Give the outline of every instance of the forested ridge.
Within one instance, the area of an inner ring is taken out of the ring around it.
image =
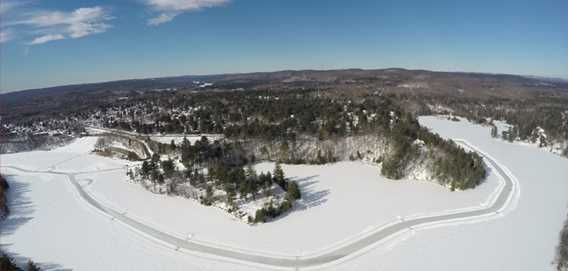
[[[316,142],[340,140],[347,137],[366,135],[381,138],[387,148],[374,157],[376,163],[382,163],[382,174],[390,178],[397,179],[406,177],[408,167],[417,159],[427,157],[432,160],[430,164],[435,178],[443,184],[455,189],[473,188],[481,182],[485,175],[485,171],[479,156],[465,151],[450,141],[444,140],[420,126],[414,115],[402,110],[392,97],[380,95],[368,95],[354,99],[350,97],[330,96],[316,90],[303,90],[270,94],[262,91],[240,92],[215,92],[194,94],[180,97],[173,95],[167,99],[145,100],[149,105],[137,103],[140,108],[174,108],[178,110],[152,114],[154,121],[143,125],[138,121],[126,118],[117,118],[113,121],[103,121],[111,128],[123,129],[145,134],[157,133],[183,133],[189,131],[203,133],[222,133],[228,138],[222,142],[199,141],[193,146],[183,143],[180,149],[183,163],[193,167],[186,162],[191,160],[199,164],[222,164],[222,167],[240,167],[259,159],[300,164],[304,163],[319,164],[339,161],[342,157],[337,157],[332,149],[314,151],[315,155],[304,157],[296,155],[295,147],[301,141],[311,137]],[[253,153],[247,146],[247,142],[263,146],[260,153]],[[276,155],[263,155],[263,151],[273,145],[277,145]],[[354,150],[350,158],[354,160],[362,158],[365,154]],[[210,143],[212,148],[207,151],[192,151]],[[193,113],[187,115],[180,113],[187,111]],[[128,104],[122,106],[129,108]]]

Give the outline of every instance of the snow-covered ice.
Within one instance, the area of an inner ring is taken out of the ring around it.
[[[514,270],[518,271],[543,270],[555,270],[552,264],[559,235],[568,208],[568,160],[548,152],[544,152],[536,148],[490,138],[489,127],[476,125],[464,121],[453,122],[437,117],[421,117],[419,122],[445,137],[454,138],[464,138],[497,159],[515,174],[522,188],[521,196],[516,209],[502,218],[479,223],[423,230],[404,237],[405,241],[387,249],[375,249],[354,260],[331,269],[333,270],[482,270]]]
[[[207,207],[188,199],[150,193],[137,184],[129,182],[124,170],[79,175],[78,180],[94,198],[154,227],[177,236],[188,236],[197,241],[261,252],[270,255],[296,255],[316,252],[331,247],[377,227],[405,216],[478,206],[498,187],[498,178],[492,173],[485,183],[473,190],[453,192],[434,183],[407,180],[393,181],[381,177],[377,166],[360,162],[342,162],[328,165],[283,165],[286,175],[299,182],[304,197],[296,206],[294,211],[270,223],[250,226],[213,207]],[[516,209],[502,218],[479,223],[420,230],[401,235],[397,242],[370,250],[365,254],[328,269],[350,270],[552,270],[551,262],[568,201],[568,160],[534,148],[513,144],[491,138],[488,127],[425,116],[419,121],[445,137],[464,138],[494,157],[514,172],[522,185],[522,194]],[[52,263],[78,270],[178,270],[248,270],[253,268],[176,252],[136,233],[94,210],[77,198],[68,182],[61,176],[45,174],[29,174],[2,168],[3,173],[10,174],[9,181],[22,189],[25,201],[32,207],[22,214],[32,219],[20,219],[16,227],[3,227],[1,243],[6,250],[45,263]],[[27,152],[0,156],[1,165],[12,165],[32,169],[54,169],[71,172],[122,167],[129,162],[89,154],[97,138],[85,137],[57,150]],[[257,171],[273,171],[274,163],[261,163],[256,166]]]
[[[448,189],[433,183],[401,180],[397,181],[387,180],[379,175],[379,169],[375,166],[359,162],[342,162],[324,166],[302,165],[284,165],[283,169],[289,177],[297,181],[303,193],[303,199],[298,202],[294,211],[270,223],[250,226],[230,216],[223,211],[201,205],[197,202],[183,198],[152,194],[136,184],[129,183],[124,172],[108,172],[89,175],[94,182],[87,190],[97,198],[114,206],[119,206],[130,214],[169,232],[179,235],[193,234],[198,240],[254,250],[268,251],[269,253],[290,255],[313,252],[349,238],[359,233],[395,220],[399,216],[479,206],[497,186],[496,175],[491,175],[487,182],[478,189],[452,193]],[[274,163],[262,163],[256,166],[258,172],[273,170]]]
[[[31,257],[44,270],[213,270],[259,270],[252,267],[211,260],[185,254],[144,237],[106,216],[101,215],[79,200],[64,176],[45,174],[25,174],[17,170],[2,169],[3,174],[7,174],[11,187],[10,197],[17,197],[12,203],[12,215],[0,224],[1,234],[1,248],[18,258]]]

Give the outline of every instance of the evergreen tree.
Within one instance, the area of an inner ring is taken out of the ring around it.
[[[247,179],[251,181],[256,182],[258,178],[256,171],[254,169],[251,164],[248,164],[246,170],[245,175]]]
[[[27,264],[27,271],[40,271],[40,269],[33,261],[29,260]]]
[[[292,182],[288,182],[287,198],[292,202],[295,200],[300,199],[301,197],[301,193],[297,183],[294,181],[290,181]]]
[[[161,162],[161,166],[163,170],[166,177],[170,177],[174,174],[175,170],[175,166],[173,160],[169,159]]]
[[[142,163],[141,170],[141,174],[143,178],[148,178],[151,172],[152,170],[153,172],[153,168],[152,164],[147,161],[145,161]]]
[[[286,182],[284,172],[279,161],[275,165],[274,174],[273,178],[275,183],[277,183],[282,189],[286,190]]]
[[[174,140],[172,139],[170,143],[170,149],[171,151],[175,151],[176,149],[176,145]]]
[[[160,156],[156,153],[154,153],[151,158],[151,162],[154,164],[157,164],[160,160]]]
[[[21,271],[21,270],[14,262],[11,257],[3,253],[0,256],[0,270],[5,271]]]

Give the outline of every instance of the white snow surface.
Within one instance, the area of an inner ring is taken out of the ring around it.
[[[74,140],[71,144],[49,151],[34,151],[17,153],[0,155],[0,165],[11,165],[33,170],[56,170],[72,172],[78,172],[121,167],[129,163],[124,160],[112,159],[106,158],[92,154],[96,142],[99,137],[85,137]]]
[[[454,122],[432,116],[419,118],[420,123],[445,137],[466,139],[504,164],[515,174],[521,185],[521,195],[515,210],[500,219],[477,223],[423,230],[403,237],[405,241],[389,248],[372,250],[365,255],[332,270],[470,270],[474,271],[483,270],[556,270],[552,264],[558,242],[559,233],[566,215],[568,203],[568,159],[530,147],[491,138],[488,127],[471,124],[466,121]]]
[[[87,190],[98,199],[114,206],[118,206],[129,214],[178,236],[193,235],[195,240],[281,255],[315,252],[367,230],[391,222],[401,216],[477,206],[485,201],[498,184],[496,177],[492,175],[487,182],[478,189],[452,193],[446,188],[434,183],[401,180],[397,181],[387,180],[379,175],[379,169],[375,166],[359,162],[343,162],[325,166],[284,165],[283,169],[290,178],[297,181],[303,194],[303,199],[298,202],[293,211],[278,219],[269,223],[250,226],[217,209],[201,205],[197,202],[183,198],[152,194],[145,190],[137,184],[128,183],[124,172],[108,172],[88,175],[95,181]],[[262,163],[256,166],[257,172],[273,170],[274,163]]]
[[[252,267],[226,263],[188,255],[146,238],[106,216],[100,214],[87,204],[80,201],[64,176],[44,174],[25,174],[15,170],[3,169],[2,172],[9,175],[8,180],[11,186],[11,196],[18,198],[11,201],[13,203],[11,216],[1,223],[1,248],[22,261],[22,257],[30,257],[44,270],[196,270],[260,270]]]
[[[129,182],[124,170],[79,175],[78,179],[88,193],[104,204],[124,212],[131,217],[177,236],[191,236],[192,240],[250,250],[269,255],[296,255],[314,253],[351,239],[358,235],[404,216],[480,206],[498,186],[498,177],[491,173],[485,183],[473,190],[453,192],[434,183],[408,180],[393,181],[380,177],[378,167],[361,162],[341,162],[323,166],[283,165],[286,175],[299,183],[303,196],[293,211],[273,222],[251,226],[239,221],[218,208],[203,206],[193,200],[150,193],[138,184]],[[552,270],[552,260],[568,202],[568,160],[534,148],[509,143],[491,138],[488,127],[470,124],[465,121],[455,122],[435,117],[423,117],[419,122],[446,137],[466,139],[507,166],[519,179],[522,189],[517,208],[502,218],[477,223],[420,230],[405,234],[388,244],[371,249],[364,254],[337,265],[325,267],[330,270]],[[46,174],[27,174],[14,170],[2,168],[14,188],[9,195],[24,203],[22,207],[15,206],[11,217],[3,222],[0,243],[3,249],[18,256],[30,257],[40,263],[78,270],[253,270],[252,266],[238,264],[178,252],[143,236],[101,214],[80,200],[64,177]],[[123,167],[130,162],[89,154],[97,138],[86,136],[67,146],[50,151],[38,151],[0,155],[0,165],[11,165],[29,169],[51,169],[74,172]],[[273,163],[261,163],[256,166],[257,171],[273,170]]]

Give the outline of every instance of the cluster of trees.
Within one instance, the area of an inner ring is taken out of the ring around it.
[[[438,147],[444,150],[444,153],[434,161],[434,171],[436,176],[441,183],[449,186],[453,190],[457,189],[462,190],[473,188],[480,184],[486,176],[486,171],[481,158],[477,153],[472,152],[468,152],[457,146],[452,142],[448,142]]]
[[[560,234],[560,242],[557,248],[557,254],[556,258],[557,270],[560,271],[564,271],[568,270],[568,219],[564,222],[564,226]]]
[[[177,181],[188,182],[195,187],[202,188],[205,192],[200,199],[203,204],[210,205],[217,201],[214,190],[223,190],[226,194],[225,201],[233,207],[230,211],[234,210],[234,204],[237,196],[245,200],[251,198],[255,200],[259,195],[271,196],[274,183],[287,193],[284,202],[278,206],[279,213],[269,208],[266,217],[274,217],[288,210],[296,199],[302,197],[298,184],[287,180],[280,163],[276,163],[274,171],[257,173],[252,164],[255,160],[254,155],[248,156],[238,143],[231,143],[215,141],[210,142],[207,137],[203,137],[192,144],[185,137],[178,147],[173,141],[168,147],[159,148],[171,155],[178,155],[182,163],[186,168],[185,172],[178,172],[173,159],[160,160],[160,152],[154,153],[151,159],[143,162],[138,172],[143,179],[158,185],[169,183],[168,192],[175,194]],[[135,173],[130,171],[126,174],[135,179]],[[175,183],[172,179],[176,179]]]
[[[263,223],[271,219],[273,219],[285,213],[292,208],[295,201],[301,198],[301,192],[297,183],[296,182],[287,180],[281,167],[280,163],[276,163],[274,174],[274,179],[273,181],[286,191],[286,194],[283,201],[278,204],[276,204],[271,200],[267,205],[262,208],[257,210],[254,218],[249,216],[248,219],[249,223]]]
[[[9,210],[7,202],[7,198],[6,193],[9,188],[9,185],[5,178],[1,175],[0,176],[0,219],[1,219],[8,214]]]
[[[252,198],[254,201],[259,195],[268,196],[272,196],[272,188],[274,183],[286,192],[283,201],[275,205],[271,199],[270,204],[257,211],[255,217],[248,217],[250,223],[266,222],[269,219],[277,217],[292,208],[293,204],[296,200],[301,198],[301,193],[297,182],[287,180],[280,163],[276,163],[273,173],[269,171],[258,174],[250,164],[246,166],[246,170],[242,167],[224,167],[219,164],[213,164],[209,169],[208,179],[211,181],[206,183],[206,194],[202,201],[206,205],[211,204],[215,199],[212,198],[212,188],[220,189],[226,192],[228,204],[234,205],[235,196],[239,195],[243,199],[247,199]]]
[[[4,253],[0,253],[0,270],[5,271],[37,271],[41,270],[38,266],[37,264],[30,260],[27,262],[25,270],[17,266],[13,259],[8,255]]]
[[[150,160],[145,160],[142,164],[139,171],[141,177],[145,180],[150,180],[152,183],[161,185],[165,183],[165,178],[170,177],[175,173],[175,165],[172,159],[160,161],[160,154],[154,153]],[[130,169],[127,173],[128,177],[134,178],[134,174]]]
[[[435,176],[442,185],[449,186],[451,190],[458,189],[462,190],[465,189],[473,188],[481,183],[485,177],[486,171],[480,156],[473,152],[468,152],[456,145],[453,141],[445,140],[438,135],[431,132],[425,128],[420,126],[416,119],[411,115],[407,113],[402,113],[399,117],[397,122],[392,127],[386,135],[389,139],[391,151],[383,158],[381,172],[385,176],[394,179],[399,179],[405,176],[405,171],[411,163],[421,155],[421,145],[423,144],[430,157],[433,159],[432,165]]]

